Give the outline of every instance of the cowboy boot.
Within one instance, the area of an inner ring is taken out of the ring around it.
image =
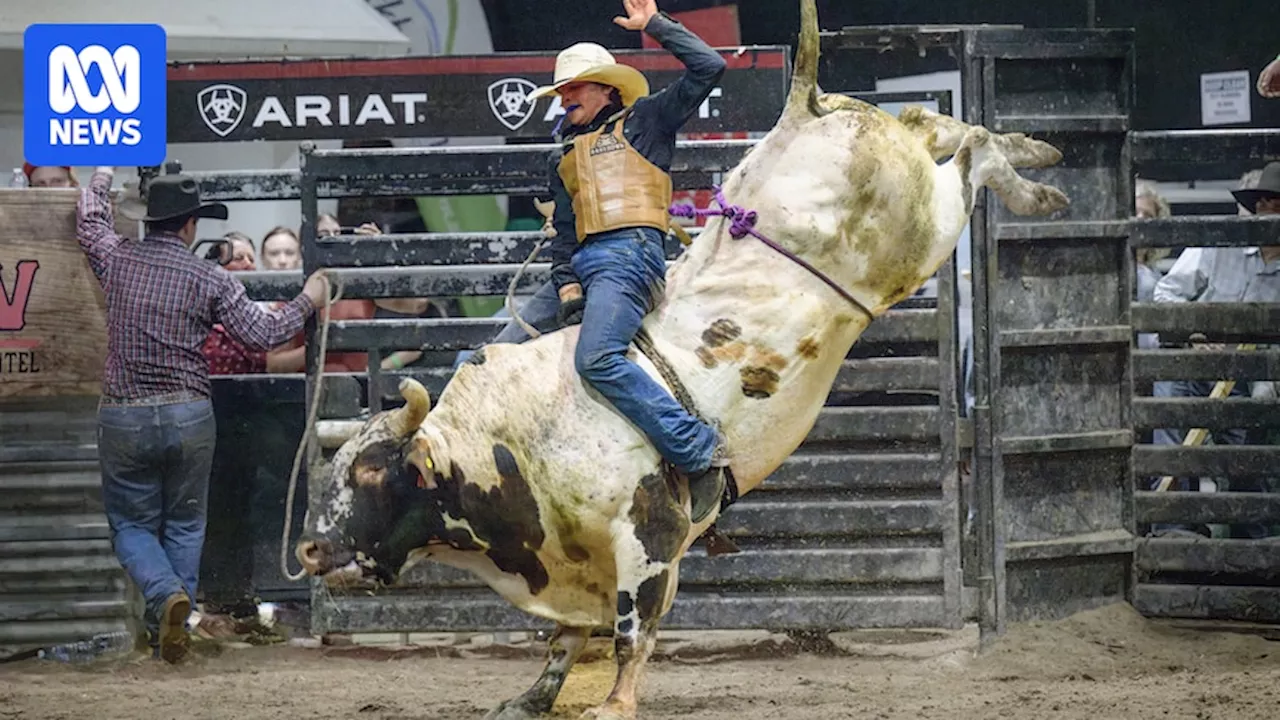
[[[726,488],[726,476],[729,464],[725,437],[717,430],[717,442],[709,466],[703,471],[686,475],[691,502],[690,519],[693,524],[697,524],[704,520],[714,508],[720,504],[725,496]]]

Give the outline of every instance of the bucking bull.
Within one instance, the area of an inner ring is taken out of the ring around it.
[[[459,369],[433,408],[426,389],[410,379],[401,384],[405,406],[373,416],[337,451],[297,555],[306,570],[335,585],[374,581],[389,584],[419,560],[432,560],[473,572],[515,607],[558,624],[543,673],[528,691],[496,707],[490,717],[525,718],[548,712],[592,629],[613,626],[618,674],[612,692],[587,717],[634,718],[637,684],[677,590],[679,560],[719,513],[691,525],[687,486],[665,468],[646,438],[581,381],[573,368],[577,325],[519,345],[492,345]],[[822,94],[817,86],[818,27],[814,0],[802,0],[802,29],[789,96],[776,126],[748,153],[722,184],[726,200],[758,211],[757,230],[811,265],[809,269],[754,238],[732,239],[725,218],[713,218],[668,272],[665,297],[643,323],[654,347],[703,414],[717,419],[726,436],[739,496],[758,486],[798,447],[812,428],[849,348],[874,318],[918,289],[952,253],[981,188],[990,187],[1015,214],[1042,216],[1069,204],[1062,192],[1020,177],[1014,169],[1050,167],[1062,158],[1054,147],[1018,134],[999,135],[914,106],[897,117],[846,96]],[[662,377],[648,353],[634,357],[653,377]]]

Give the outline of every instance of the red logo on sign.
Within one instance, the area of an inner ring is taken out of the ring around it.
[[[0,275],[0,331],[21,331],[25,326],[25,314],[35,275],[39,267],[39,262],[31,259],[17,262],[17,281],[14,289],[11,293]],[[4,265],[0,265],[1,272]]]

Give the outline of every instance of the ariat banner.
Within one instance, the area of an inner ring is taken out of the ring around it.
[[[563,112],[557,96],[530,102],[527,95],[537,86],[551,82],[556,53],[513,53],[509,54],[358,60],[266,61],[238,63],[176,63],[168,68],[168,143],[268,140],[296,141],[358,138],[469,137],[546,138]],[[767,131],[773,126],[784,104],[791,63],[785,47],[756,47],[722,51],[728,66],[722,80],[683,129],[690,132]],[[665,49],[618,52],[617,59],[645,72],[654,93],[676,80],[685,69]]]

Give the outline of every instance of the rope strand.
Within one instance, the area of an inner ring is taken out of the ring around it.
[[[324,363],[326,352],[332,305],[342,299],[343,285],[341,278],[326,272],[327,277],[335,279],[334,285],[337,292],[332,297],[326,292],[324,307],[324,315],[321,319],[319,357],[314,370],[314,385],[310,411],[307,418],[303,436],[296,452],[289,480],[285,508],[285,515],[280,554],[280,568],[284,577],[290,581],[302,580],[307,574],[304,568],[296,574],[290,572],[288,565],[288,548],[291,531],[294,500],[301,461],[309,441],[315,440],[314,428],[317,417],[324,373]],[[304,526],[308,520],[304,514]]]

